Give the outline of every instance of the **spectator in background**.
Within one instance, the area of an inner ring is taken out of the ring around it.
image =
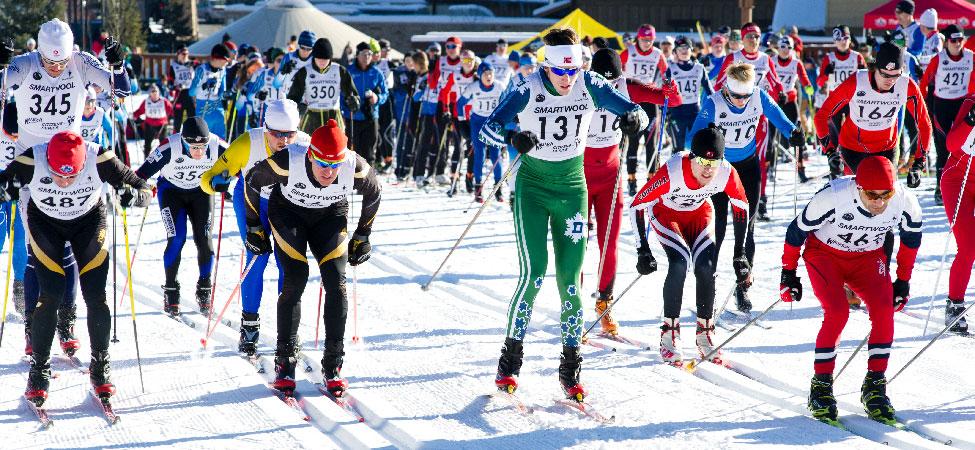
[[[108,31],[103,29],[100,33],[98,37],[93,40],[92,45],[92,51],[97,59],[102,59],[104,55],[105,42],[109,36]]]
[[[388,92],[385,80],[382,74],[372,61],[373,53],[368,43],[360,42],[356,48],[356,61],[348,69],[357,92],[361,93],[362,101],[360,106],[354,112],[344,107],[344,114],[352,124],[347,131],[353,151],[363,157],[370,165],[374,165],[376,158],[376,149],[379,135],[378,125],[379,107],[388,100]]]
[[[790,30],[789,37],[791,37],[794,44],[794,48],[795,56],[801,58],[802,56],[803,45],[802,41],[799,36],[799,32],[797,26],[793,25]]]
[[[433,42],[428,45],[426,50],[427,56],[428,61],[433,62],[437,62],[442,52],[441,45],[437,42]]]
[[[347,45],[344,47],[342,55],[339,60],[340,64],[346,67],[350,66],[354,61],[355,57],[351,43],[347,42]]]
[[[291,36],[288,43],[286,47],[285,53],[289,53],[293,52],[297,50],[298,43],[298,39],[296,35],[291,35]]]
[[[25,50],[24,54],[25,53],[29,53],[35,50],[37,45],[35,39],[30,37],[26,43]]]
[[[159,86],[153,83],[149,88],[149,96],[137,109],[133,115],[136,121],[141,121],[141,131],[144,141],[144,157],[148,158],[149,153],[152,149],[153,140],[160,139],[163,132],[170,118],[173,114],[173,107],[170,101],[162,97],[161,98]]]
[[[904,47],[906,48],[907,52],[915,56],[919,55],[923,46],[924,38],[919,25],[914,19],[915,3],[911,0],[900,0],[895,8],[895,16],[898,22],[897,30],[902,31],[905,41]]]
[[[675,38],[672,36],[666,36],[660,43],[660,48],[662,55],[669,65],[671,63],[675,60],[674,52],[673,54]]]
[[[734,53],[742,49],[743,45],[741,39],[741,31],[736,29],[730,31],[728,39],[728,49],[729,53]]]
[[[710,45],[710,50],[709,54],[705,55],[701,58],[701,62],[708,72],[708,78],[713,82],[717,77],[724,62],[726,56],[725,46],[728,41],[727,37],[721,34],[716,34],[711,38]]]
[[[142,47],[136,47],[130,56],[129,61],[134,72],[138,78],[143,78],[143,64]]]

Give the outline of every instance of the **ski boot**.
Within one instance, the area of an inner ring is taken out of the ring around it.
[[[757,210],[757,215],[756,219],[762,222],[766,222],[770,221],[770,217],[768,216],[767,207],[767,197],[761,195]]]
[[[603,312],[607,310],[612,300],[612,294],[600,292],[599,297],[595,304],[595,311],[598,316],[602,315],[600,322],[602,330],[602,333],[614,336],[618,335],[618,324],[614,319],[611,312],[606,312],[603,316]]]
[[[484,199],[483,198],[483,188],[482,184],[479,183],[475,185],[474,190],[474,200],[478,203],[483,203]]]
[[[20,314],[22,317],[26,315],[25,308],[26,308],[24,290],[24,282],[21,280],[14,280],[12,286],[14,307],[18,314]]]
[[[504,202],[504,198],[500,188],[495,191],[495,198],[498,203],[502,203]]]
[[[446,196],[447,194],[448,198],[452,198],[457,192],[457,188],[456,183],[450,183],[450,185],[447,191],[446,192]]]
[[[833,378],[832,374],[815,374],[811,380],[811,387],[807,406],[814,418],[827,423],[835,423],[837,420],[837,407],[836,400],[833,394]]]
[[[196,298],[201,314],[209,317],[211,308],[211,300],[212,284],[210,278],[203,278],[198,280],[196,288]]]
[[[563,346],[558,372],[561,385],[566,398],[582,403],[587,393],[580,382],[580,377],[582,358],[579,351],[579,347]]]
[[[696,344],[700,355],[702,359],[711,354],[707,360],[716,364],[723,364],[722,355],[720,350],[711,355],[716,346],[713,341],[715,328],[715,323],[714,319],[701,319],[697,319],[696,340]]]
[[[862,301],[848,286],[844,286],[849,307],[852,310],[859,310],[862,306]]]
[[[514,393],[518,387],[517,380],[523,360],[523,341],[512,338],[506,338],[498,364],[498,368],[495,381],[496,387],[503,392]]]
[[[943,206],[944,205],[942,195],[940,189],[940,188],[935,190],[934,195],[934,200],[935,204],[939,206]]]
[[[955,300],[949,298],[946,303],[945,318],[945,324],[946,326],[952,323],[957,317],[962,315],[965,309],[964,304],[964,300]],[[950,331],[955,333],[964,334],[968,334],[968,327],[966,319],[963,315],[949,330]]]
[[[809,179],[806,175],[805,171],[805,167],[799,167],[798,172],[798,176],[800,183],[805,183],[809,181]]]
[[[661,334],[659,351],[662,359],[669,364],[677,366],[682,365],[682,355],[680,341],[680,326],[678,318],[665,318],[661,327]]]
[[[416,187],[419,188],[423,188],[426,184],[426,180],[424,176],[414,176],[414,182]]]
[[[74,335],[74,327],[76,319],[76,311],[74,306],[58,309],[58,319],[56,329],[62,351],[69,357],[73,356],[80,347],[80,343]]]
[[[467,193],[472,193],[474,189],[474,184],[473,173],[467,173],[465,176],[465,188]]]
[[[747,289],[742,287],[741,285],[737,285],[735,289],[735,296],[736,306],[740,312],[747,314],[751,312],[752,308],[752,304],[749,298],[747,293]]]
[[[450,179],[444,174],[437,174],[435,178],[435,182],[439,185],[445,185],[450,184]]]
[[[631,176],[628,180],[628,195],[631,197],[635,197],[637,190],[636,181],[635,177],[631,175]]]
[[[295,381],[295,370],[297,359],[292,350],[290,355],[283,355],[279,354],[275,359],[275,369],[276,377],[272,384],[273,388],[279,391],[286,396],[293,396],[294,391],[296,386]]]
[[[886,386],[887,382],[883,372],[868,371],[861,388],[861,401],[870,418],[876,421],[889,425],[895,425],[897,421],[895,417],[895,411],[889,399],[886,395]]]
[[[511,191],[510,190],[508,200],[509,198],[509,206],[512,210],[513,209],[515,201],[515,191]]]
[[[393,164],[393,158],[391,157],[385,157],[381,168],[380,173],[384,174],[388,173]]]
[[[47,398],[51,375],[50,363],[48,358],[40,358],[33,354],[30,361],[30,368],[28,376],[28,383],[24,394],[26,398],[38,407],[42,407]]]
[[[256,347],[259,336],[260,322],[258,313],[254,313],[242,312],[240,335],[238,346],[238,351],[249,356],[254,356],[256,353]]]
[[[336,398],[342,397],[348,388],[348,384],[347,380],[341,377],[340,373],[342,368],[344,352],[344,345],[342,341],[333,342],[331,341],[326,341],[322,361],[322,375],[327,390]]]
[[[178,282],[175,282],[171,285],[166,285],[162,286],[164,297],[163,311],[173,317],[178,317],[180,314],[179,302],[180,304],[180,286]]]
[[[92,353],[92,359],[90,365],[90,380],[97,396],[101,399],[106,400],[115,394],[115,386],[111,383],[110,370],[110,359],[108,351],[98,351]]]

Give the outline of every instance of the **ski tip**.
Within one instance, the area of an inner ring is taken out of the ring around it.
[[[697,363],[695,359],[684,365],[684,370],[688,372],[689,373],[694,373],[697,367]]]

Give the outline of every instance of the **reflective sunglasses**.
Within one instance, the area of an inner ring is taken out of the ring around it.
[[[834,37],[834,42],[838,42],[847,41],[851,39],[851,37],[849,36],[841,36],[843,37],[835,38]]]
[[[278,139],[285,139],[294,138],[298,131],[279,131],[270,129],[266,129],[267,133],[274,137]]]
[[[748,99],[753,95],[752,93],[744,94],[738,94],[728,90],[728,93],[730,97],[738,100],[744,100]]]
[[[693,160],[700,165],[706,168],[714,169],[718,167],[721,162],[721,159],[709,159],[701,157],[694,157]]]
[[[445,47],[447,49],[453,49],[458,48],[458,45],[454,44],[446,44]]]
[[[878,70],[878,72],[882,78],[891,79],[895,79],[901,77],[903,72],[899,72],[895,74],[889,74],[881,70]]]
[[[84,167],[81,168],[78,172],[73,175],[62,175],[49,166],[50,173],[55,177],[66,180],[73,180],[77,178],[83,171]]]
[[[465,64],[470,64],[474,62],[474,59],[472,58],[462,58],[461,61]]]
[[[41,56],[42,63],[46,66],[54,66],[63,69],[70,61],[70,57],[60,61],[51,60],[45,57]]]
[[[793,48],[786,45],[781,45],[777,47],[781,50],[790,50]]]
[[[328,161],[319,159],[313,156],[312,160],[313,159],[319,167],[329,169],[338,169],[344,161]]]
[[[549,67],[549,69],[554,75],[559,76],[574,76],[581,69],[577,68],[569,68]]]
[[[962,43],[964,40],[964,38],[951,38],[947,40],[952,43]]]
[[[309,51],[313,50],[313,47],[307,46],[299,46],[299,49],[307,51]]]
[[[861,188],[861,190],[869,200],[889,200],[896,192],[893,190],[884,191],[879,193],[875,192],[876,191],[865,190]]]
[[[744,35],[744,38],[756,40],[760,38],[760,34],[752,33]]]

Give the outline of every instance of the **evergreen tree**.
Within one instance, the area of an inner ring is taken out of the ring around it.
[[[111,36],[112,36],[122,44],[131,48],[140,47],[145,47],[146,43],[146,35],[142,17],[136,0],[106,0],[107,12],[104,26]]]
[[[66,8],[65,2],[58,0],[33,0],[29,1],[15,0],[0,0],[0,27],[3,37],[9,37],[13,39],[16,47],[23,48],[29,38],[36,38],[41,25],[53,18],[60,18],[64,21]]]

